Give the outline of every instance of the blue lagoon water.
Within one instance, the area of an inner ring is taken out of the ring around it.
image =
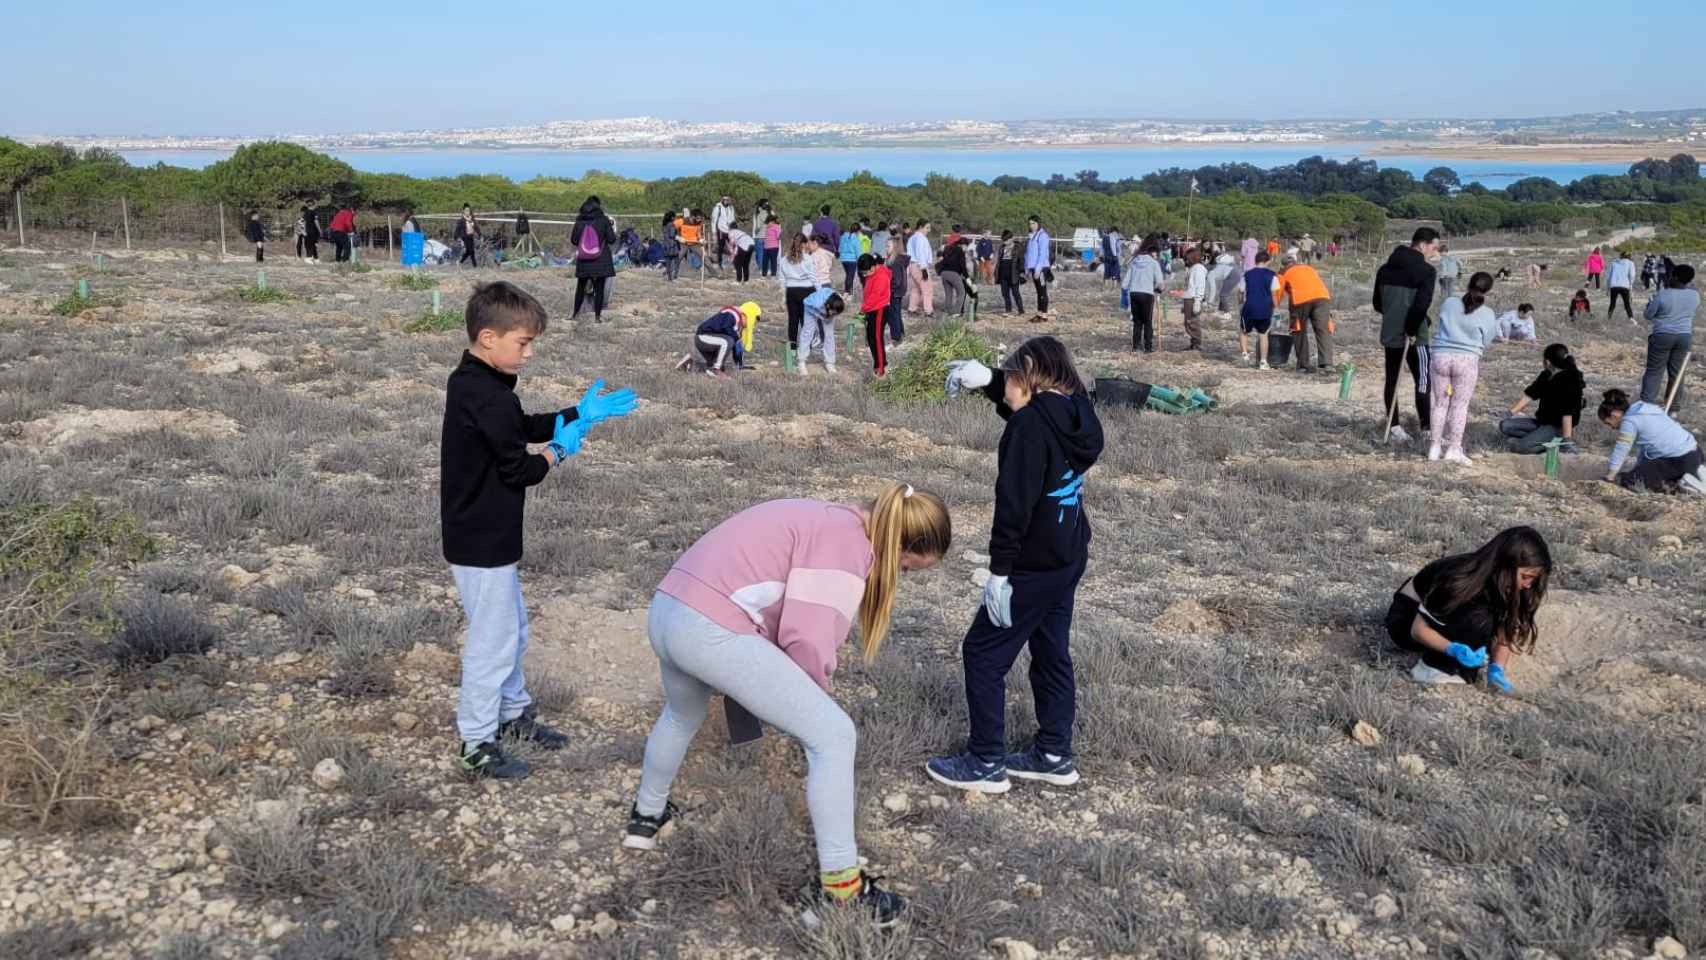
[[[1266,167],[1286,165],[1316,154],[1329,159],[1373,158],[1381,167],[1395,167],[1419,176],[1437,165],[1453,168],[1465,183],[1477,181],[1494,190],[1527,176],[1546,176],[1562,184],[1593,174],[1627,173],[1628,163],[1558,163],[1371,154],[1373,144],[1341,144],[1252,146],[1156,146],[1092,148],[973,149],[852,148],[747,148],[716,150],[541,150],[505,149],[337,150],[330,153],[360,171],[446,178],[464,174],[499,174],[520,182],[538,176],[576,178],[593,169],[646,180],[700,174],[708,170],[749,171],[779,181],[836,180],[864,170],[894,185],[919,184],[929,172],[986,181],[1005,175],[1045,179],[1057,173],[1069,176],[1086,169],[1096,170],[1105,181],[1138,176],[1173,167],[1193,168],[1236,161]],[[167,164],[199,168],[230,156],[226,151],[121,151],[133,165]]]

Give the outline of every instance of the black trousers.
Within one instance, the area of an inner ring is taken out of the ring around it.
[[[715,235],[716,253],[717,251],[716,264],[719,269],[723,266],[727,234],[722,231],[716,231]]]
[[[787,341],[790,347],[797,350],[799,330],[803,323],[805,314],[804,302],[814,292],[813,288],[803,287],[788,287],[785,291],[785,300],[787,315]]]
[[[886,351],[883,328],[886,314],[892,314],[890,310],[884,308],[864,313],[865,338],[872,357],[873,369],[880,376],[886,372]]]
[[[304,253],[306,237],[302,235],[298,235],[295,239],[295,254],[299,259],[303,257]]]
[[[1022,648],[1030,649],[1030,678],[1038,723],[1035,746],[1044,752],[1061,756],[1072,756],[1072,732],[1075,719],[1075,674],[1068,646],[1077,586],[1087,563],[1082,558],[1071,567],[1045,572],[1014,572],[1010,578],[1012,627],[999,628],[990,621],[987,609],[980,607],[962,644],[962,652],[969,720],[968,751],[986,762],[1003,758],[1007,751],[1005,724],[1005,679]]]
[[[473,263],[477,266],[476,241],[474,235],[465,235],[463,239],[464,251],[462,256],[459,261],[459,265],[464,262]]]
[[[1010,278],[999,283],[1003,300],[1004,310],[1013,310],[1023,314],[1025,308],[1023,298],[1021,282]]]
[[[1155,349],[1153,319],[1155,300],[1154,294],[1131,293],[1129,297],[1133,328],[1132,333],[1132,349],[1153,353]]]
[[[1049,310],[1049,304],[1047,284],[1041,278],[1033,279],[1033,284],[1036,297],[1038,314],[1047,314]]]
[[[606,277],[577,277],[575,290],[573,311],[571,319],[578,315],[590,291],[595,320],[601,318],[605,300]]]
[[[260,243],[257,243],[255,257],[256,262],[264,262],[264,245]]]
[[[1600,289],[1602,274],[1598,272],[1587,274],[1587,281],[1592,283],[1595,289]]]
[[[1683,456],[1648,460],[1643,459],[1630,470],[1621,474],[1618,478],[1619,485],[1632,489],[1638,485],[1651,492],[1675,492],[1679,479],[1699,470],[1702,464],[1702,452],[1698,447]]]
[[[333,237],[335,248],[335,261],[340,262],[347,262],[350,258],[350,235],[343,231],[333,231]]]
[[[857,278],[857,268],[858,266],[856,261],[840,261],[844,271],[844,294],[850,293]]]
[[[1412,344],[1407,348],[1384,347],[1385,361],[1385,371],[1383,395],[1384,401],[1383,414],[1392,409],[1396,389],[1401,368],[1407,365],[1413,381],[1416,385],[1415,400],[1420,430],[1430,430],[1431,403],[1428,393],[1420,388],[1420,364],[1416,345]]]
[[[306,258],[313,260],[317,260],[318,252],[318,240],[314,236],[310,235],[305,238]]]
[[[751,248],[744,250],[737,250],[733,260],[736,280],[741,283],[750,280],[750,266],[753,255]]]
[[[886,320],[890,340],[898,346],[904,339],[903,309],[895,308],[885,311]]]
[[[1613,317],[1619,298],[1623,301],[1628,318],[1633,319],[1630,289],[1626,287],[1611,287],[1608,292],[1609,296],[1607,318]]]

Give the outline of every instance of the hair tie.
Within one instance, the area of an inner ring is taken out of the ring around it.
[[[914,488],[909,484],[905,486],[905,490],[903,496],[905,498],[911,498],[914,494]]]

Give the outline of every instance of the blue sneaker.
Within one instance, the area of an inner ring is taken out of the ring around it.
[[[1008,754],[1005,759],[1006,770],[1015,778],[1040,781],[1059,786],[1068,786],[1078,783],[1080,776],[1071,757],[1063,757],[1047,754],[1034,746],[1026,752]]]
[[[1002,794],[1011,789],[1011,782],[1008,778],[1006,768],[999,763],[986,763],[969,753],[954,756],[933,758],[926,763],[927,774],[938,783],[969,791],[990,794]]]

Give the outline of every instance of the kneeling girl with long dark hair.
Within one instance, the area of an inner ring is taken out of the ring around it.
[[[1389,635],[1400,648],[1421,654],[1410,675],[1423,684],[1459,684],[1478,681],[1484,666],[1488,685],[1508,694],[1514,688],[1504,671],[1512,653],[1531,653],[1538,636],[1534,618],[1545,596],[1552,563],[1547,543],[1539,532],[1525,525],[1503,530],[1475,552],[1445,557],[1427,564],[1395,592],[1385,621]]]

